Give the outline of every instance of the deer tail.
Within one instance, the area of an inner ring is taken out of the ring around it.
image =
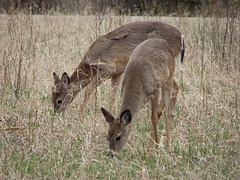
[[[184,41],[184,37],[185,36],[181,35],[181,50],[179,54],[177,60],[178,58],[178,66],[179,70],[184,71],[184,67],[183,69],[182,64],[184,59],[185,49]]]

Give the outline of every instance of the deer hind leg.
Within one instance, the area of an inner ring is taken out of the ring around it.
[[[167,139],[166,142],[168,149],[169,147],[169,143],[170,139],[169,132],[169,125],[170,117],[171,107],[169,106],[170,102],[170,97],[171,89],[167,89],[166,87],[162,87],[163,96],[165,105],[165,115],[166,131],[166,135]]]
[[[113,76],[111,79],[111,83],[112,89],[110,97],[109,106],[109,112],[112,113],[113,113],[115,100],[116,100],[116,97],[120,82],[122,78],[122,74],[116,76]]]

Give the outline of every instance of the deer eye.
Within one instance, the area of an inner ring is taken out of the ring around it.
[[[58,100],[57,103],[60,104],[62,103],[62,100]]]
[[[118,141],[122,138],[119,136],[118,137],[117,136],[115,140]]]

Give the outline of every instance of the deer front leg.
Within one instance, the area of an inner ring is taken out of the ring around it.
[[[114,75],[111,79],[111,83],[112,89],[110,97],[109,106],[109,112],[112,113],[113,113],[114,107],[115,102],[118,89],[122,76],[122,74],[119,75],[115,76]]]
[[[80,116],[78,117],[83,118],[85,114],[85,109],[89,100],[91,94],[94,89],[101,84],[104,80],[95,76],[91,82],[90,82],[86,88],[85,92],[84,93],[84,99],[82,104],[80,108]]]
[[[174,117],[176,116],[175,112],[175,108],[177,99],[177,95],[178,93],[179,87],[176,82],[177,81],[173,80],[172,95],[170,99],[171,112],[171,116]],[[162,115],[163,110],[165,107],[164,101],[164,97],[162,95],[158,109],[158,116],[159,120]]]
[[[165,105],[163,95],[162,95],[159,106],[158,107],[158,118],[159,120],[162,115],[163,110],[165,107]]]
[[[88,103],[91,92],[89,92],[89,86],[87,86],[84,93],[84,99],[82,105],[81,103],[80,112],[80,117],[79,115],[80,119],[84,117],[85,113],[85,109]]]
[[[170,117],[171,108],[169,107],[170,99],[170,95],[171,89],[167,89],[166,87],[162,87],[163,97],[164,97],[165,109],[166,107],[165,112],[165,116],[166,132],[166,138],[167,136],[166,142],[168,149],[169,147],[170,138],[169,133],[169,125],[170,119],[171,115]]]
[[[176,113],[175,110],[176,112],[175,108],[177,99],[177,95],[178,93],[179,87],[174,79],[173,81],[172,94],[170,98],[170,104],[171,114],[169,114],[173,117],[177,116],[176,115]]]
[[[152,99],[151,100],[152,113],[151,118],[151,138],[149,144],[149,148],[147,149],[150,149],[151,148],[153,143],[153,139],[155,139],[156,144],[159,144],[159,140],[157,131],[158,127],[158,119],[159,121],[158,114],[158,104],[159,94],[159,90],[157,90],[154,94],[154,98]]]

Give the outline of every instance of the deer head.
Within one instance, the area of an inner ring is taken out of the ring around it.
[[[54,111],[57,112],[63,112],[66,108],[69,103],[73,100],[73,96],[71,92],[70,81],[70,79],[67,73],[65,71],[63,74],[61,78],[61,81],[60,79],[56,73],[54,71],[53,75],[54,81],[54,85],[56,86],[56,90],[54,91],[52,91],[52,102],[54,106]]]
[[[104,116],[106,121],[108,122],[109,126],[108,134],[107,138],[109,142],[110,151],[111,150],[118,152],[122,149],[124,145],[128,140],[129,134],[130,134],[132,117],[131,113],[128,109],[123,111],[120,116],[121,117],[114,118],[108,111],[103,108],[101,108],[101,110]]]

